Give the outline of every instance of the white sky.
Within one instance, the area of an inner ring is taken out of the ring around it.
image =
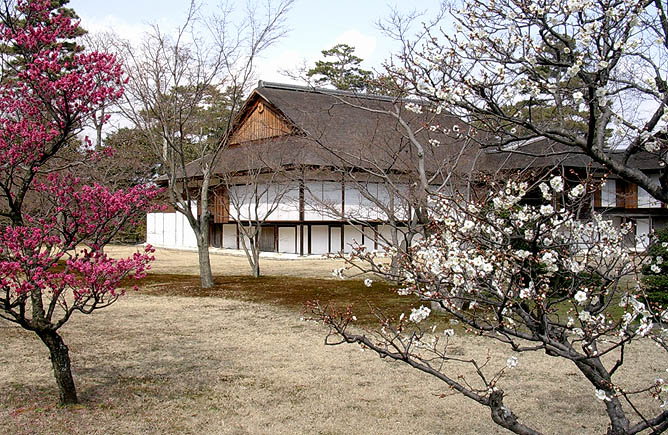
[[[414,9],[426,10],[438,8],[440,0],[405,0],[397,4],[392,0],[296,0],[287,18],[287,23],[290,33],[264,54],[260,61],[257,76],[265,81],[291,82],[288,78],[279,74],[280,70],[293,69],[306,61],[309,66],[322,57],[320,52],[339,43],[346,43],[355,47],[357,56],[365,60],[361,66],[366,69],[380,69],[381,64],[397,46],[378,30],[375,23],[389,15],[391,5],[405,11]],[[165,31],[176,28],[183,18],[189,4],[189,0],[70,0],[69,7],[73,8],[81,18],[83,28],[93,32],[111,29],[130,40],[137,40],[149,24],[157,23]],[[217,4],[216,0],[206,0],[205,10],[214,10]],[[246,2],[239,1],[242,7]]]

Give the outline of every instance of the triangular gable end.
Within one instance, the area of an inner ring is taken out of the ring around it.
[[[246,142],[292,134],[293,130],[292,126],[272,108],[266,102],[263,98],[257,98],[248,110],[246,115],[242,120],[240,124],[235,130],[231,137],[230,144],[238,144]]]

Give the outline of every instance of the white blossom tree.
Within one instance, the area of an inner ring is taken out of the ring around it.
[[[456,328],[421,330],[420,325],[431,313],[431,307],[425,305],[395,319],[379,315],[380,327],[376,330],[357,330],[352,312],[333,312],[314,303],[312,309],[331,329],[327,344],[358,343],[384,357],[401,361],[444,382],[448,387],[489,408],[494,422],[515,433],[534,434],[539,431],[529,423],[520,421],[504,402],[503,375],[518,364],[525,352],[542,352],[572,363],[592,389],[591,400],[600,400],[609,419],[608,434],[661,433],[668,425],[668,384],[659,378],[642,387],[630,387],[617,379],[630,343],[643,338],[657,341],[656,352],[666,353],[668,310],[657,311],[646,302],[640,281],[635,280],[630,284],[622,279],[637,271],[622,243],[628,228],[619,229],[596,214],[588,221],[575,220],[573,212],[592,190],[582,183],[568,189],[562,176],[555,176],[539,185],[545,202],[541,205],[528,205],[522,202],[532,186],[525,182],[508,181],[477,201],[464,201],[454,196],[436,196],[432,202],[430,235],[406,251],[401,264],[401,294],[413,294],[447,312],[452,322],[463,324],[462,329],[507,345],[510,354],[502,370],[492,370],[484,356],[463,356],[452,350],[451,340]],[[382,275],[392,273],[390,265],[379,260],[371,269]],[[459,376],[462,364],[472,368],[476,380]],[[373,262],[373,256],[366,254],[363,259]],[[653,409],[651,415],[639,409]]]
[[[577,210],[587,209],[595,186],[586,182],[571,186],[560,175],[541,182],[525,183],[515,180],[491,185],[476,199],[452,193],[431,196],[427,237],[402,253],[400,293],[416,295],[428,303],[394,320],[379,314],[380,326],[377,330],[356,329],[352,312],[333,312],[314,303],[313,312],[331,328],[328,344],[358,343],[384,357],[401,361],[444,382],[448,387],[489,408],[494,422],[515,433],[539,433],[530,419],[521,422],[503,400],[502,377],[521,362],[523,352],[542,352],[572,364],[592,389],[591,400],[599,400],[609,420],[609,434],[660,433],[668,429],[668,387],[660,373],[644,386],[628,385],[620,380],[620,372],[635,369],[624,356],[635,340],[654,340],[659,357],[665,359],[668,311],[647,302],[639,277],[638,258],[631,258],[623,243],[630,228],[617,228],[594,213],[587,221],[578,219]],[[538,157],[582,154],[619,176],[640,186],[660,201],[668,201],[666,113],[668,61],[668,14],[662,1],[475,1],[443,6],[434,20],[396,14],[382,24],[386,32],[402,43],[402,50],[387,63],[389,75],[424,103],[405,105],[408,110],[453,114],[469,128],[459,132],[482,146]],[[462,356],[452,349],[453,334],[468,331],[507,345],[510,354],[501,370],[493,370],[484,356]],[[424,331],[420,328],[435,306],[445,311],[458,326]],[[665,168],[657,181],[638,169],[633,161],[639,156]],[[354,253],[358,257],[375,264],[368,269],[382,276],[393,271],[372,253]],[[459,377],[461,364],[469,366],[477,379]],[[527,201],[528,192],[540,192],[542,203]],[[656,265],[662,258],[644,258]]]
[[[412,93],[427,98],[436,110],[446,110],[477,127],[471,137],[486,146],[508,149],[527,141],[545,137],[558,146],[555,152],[585,154],[617,175],[638,185],[661,201],[668,202],[668,169],[664,169],[668,156],[666,105],[668,101],[668,12],[662,0],[542,0],[536,1],[500,0],[459,2],[444,7],[433,21],[428,21],[423,17],[394,15],[382,25],[387,32],[402,43],[402,50],[388,62],[389,73],[393,79],[406,85]],[[653,179],[633,165],[634,158],[647,152],[657,167],[664,167],[659,179]],[[548,151],[533,148],[529,153],[543,157]],[[526,152],[520,148],[514,152]]]

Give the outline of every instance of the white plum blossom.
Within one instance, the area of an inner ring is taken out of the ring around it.
[[[660,143],[657,141],[652,140],[650,141],[645,142],[644,146],[645,150],[651,153],[653,153],[658,152],[661,148]]]
[[[530,256],[532,254],[528,251],[524,250],[517,250],[516,252],[515,250],[515,255],[519,258],[523,260]]]
[[[530,286],[526,288],[521,288],[519,294],[520,299],[527,299],[533,296],[533,288],[534,287]]]
[[[546,251],[540,258],[540,262],[545,265],[548,272],[554,272],[558,271],[558,267],[557,263],[558,259],[557,255],[551,251]]]
[[[611,400],[607,395],[605,391],[600,389],[596,389],[595,391],[595,395],[597,399],[604,401],[609,401]]]
[[[569,191],[568,196],[571,201],[572,201],[580,197],[584,194],[585,190],[584,185],[580,184],[578,184],[578,185],[574,187]]]
[[[454,329],[445,329],[444,332],[444,336],[449,337],[456,335],[455,334]]]
[[[653,323],[651,319],[652,318],[645,317],[641,318],[640,324],[636,331],[636,335],[637,333],[640,337],[645,336],[651,331],[653,327]]]
[[[543,182],[539,184],[539,188],[541,191],[543,198],[547,201],[551,200],[552,198],[552,194],[547,184]]]
[[[373,280],[368,278],[364,280],[364,285],[367,287],[371,287],[373,282]]]
[[[581,290],[580,289],[574,296],[574,300],[578,302],[581,306],[582,305],[586,302],[588,298],[587,293]]]
[[[559,193],[563,191],[564,187],[564,181],[562,177],[560,176],[554,176],[550,181],[550,185],[555,192]]]
[[[405,106],[406,109],[410,111],[415,113],[420,114],[422,113],[422,106],[415,103],[407,103]]]
[[[431,309],[422,305],[417,309],[413,308],[409,317],[410,322],[419,323],[424,320],[428,317],[431,311]]]
[[[578,318],[583,322],[591,322],[593,321],[593,317],[592,317],[590,312],[584,310],[579,313]]]
[[[506,361],[506,367],[512,369],[518,366],[518,358],[514,356],[510,356]]]
[[[542,205],[540,208],[540,214],[544,215],[542,216],[547,216],[553,213],[554,213],[554,209],[551,205],[547,204],[549,205]]]

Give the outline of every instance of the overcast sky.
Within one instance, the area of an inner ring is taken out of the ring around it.
[[[345,43],[356,47],[356,55],[364,59],[363,67],[367,69],[379,68],[382,62],[396,46],[378,30],[375,24],[378,20],[387,17],[394,3],[383,0],[296,0],[287,21],[290,32],[286,37],[265,53],[261,61],[258,76],[261,80],[286,82],[291,81],[278,73],[283,69],[296,67],[306,60],[309,65],[321,58],[320,51],[329,48],[338,43]],[[129,39],[137,39],[149,24],[158,23],[163,30],[175,29],[182,20],[189,4],[188,0],[70,0],[69,6],[73,8],[81,18],[83,27],[91,32],[111,29]],[[438,8],[439,0],[401,1],[398,6],[400,10],[418,9],[422,10]],[[216,0],[208,0],[205,6],[209,10],[216,9]]]

